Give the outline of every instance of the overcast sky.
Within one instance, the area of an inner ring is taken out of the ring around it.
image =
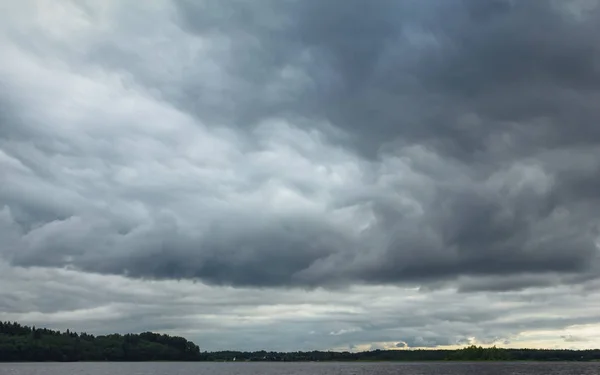
[[[0,319],[55,328],[97,333],[155,331],[186,336],[205,349],[282,350],[447,347],[472,343],[514,347],[600,347],[600,6],[596,0],[324,0],[19,0],[0,3]]]

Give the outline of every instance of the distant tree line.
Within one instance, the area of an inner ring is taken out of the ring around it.
[[[254,352],[225,351],[202,353],[202,360],[215,361],[230,361],[234,359],[238,361],[404,361],[408,362],[431,361],[589,361],[600,360],[600,350],[562,350],[540,349],[521,349],[485,348],[478,346],[470,346],[465,348],[454,350],[426,349],[378,350],[359,352],[339,352],[325,351],[295,352],[268,352],[264,351]]]
[[[588,350],[520,349],[483,348],[473,345],[459,350],[438,350],[434,349],[422,350],[377,350],[362,352],[309,351],[287,352],[258,351],[252,352],[231,351],[201,352],[197,345],[183,338],[148,332],[137,334],[116,334],[95,336],[87,333],[61,332],[42,328],[30,327],[14,322],[0,322],[0,362],[13,361],[425,361],[591,361],[600,360],[600,349]]]

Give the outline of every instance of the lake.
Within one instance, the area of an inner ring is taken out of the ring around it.
[[[600,363],[514,363],[508,362],[486,363],[463,363],[459,362],[441,363],[437,362],[417,363],[266,363],[175,363],[171,362],[113,363],[91,363],[0,363],[0,375],[165,375],[343,375],[468,375],[530,375],[600,375]]]

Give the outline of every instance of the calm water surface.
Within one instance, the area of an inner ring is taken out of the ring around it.
[[[417,375],[461,375],[465,374],[484,375],[585,375],[600,374],[600,363],[438,363],[293,363],[145,363],[38,363],[0,364],[0,375],[147,375],[288,375],[390,375],[394,374]]]

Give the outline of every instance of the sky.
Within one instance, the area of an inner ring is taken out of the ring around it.
[[[460,347],[468,344],[544,348],[587,348],[600,346],[600,44],[600,5],[598,0],[375,0],[77,0],[0,0],[0,320],[100,334],[151,331],[184,336],[206,350],[351,350]]]

